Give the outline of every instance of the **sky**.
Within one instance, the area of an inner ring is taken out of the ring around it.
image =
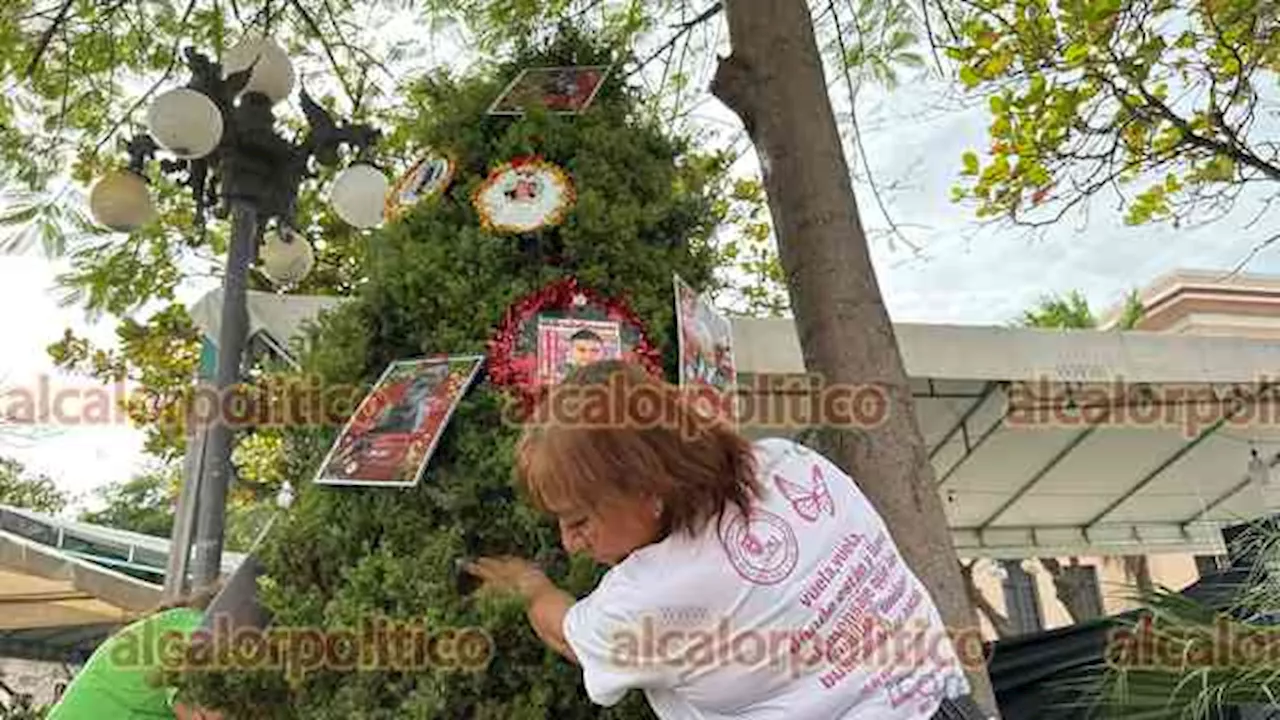
[[[0,371],[0,400],[8,410],[25,397],[34,398],[38,410],[42,379],[48,382],[50,403],[58,389],[79,389],[87,402],[91,390],[99,388],[92,380],[56,371],[45,349],[61,338],[66,327],[97,342],[111,343],[114,327],[112,322],[90,323],[79,309],[59,306],[55,293],[55,275],[65,267],[33,253],[21,256],[0,256],[0,301],[7,310],[0,315],[0,336],[7,340]],[[38,427],[26,425],[11,426],[0,437],[0,453],[22,461],[30,471],[48,474],[61,488],[77,496],[77,504],[92,500],[91,489],[108,482],[127,479],[144,464],[141,433],[123,421],[82,426],[51,424]],[[64,405],[70,418],[75,416],[74,407],[81,406],[74,397]]]
[[[897,322],[1006,325],[1045,294],[1081,290],[1098,314],[1162,274],[1178,268],[1228,271],[1246,257],[1266,229],[1264,222],[1250,232],[1241,228],[1253,208],[1246,204],[1235,215],[1203,228],[1174,230],[1165,225],[1126,228],[1110,202],[1096,202],[1086,222],[1064,222],[1040,237],[1027,237],[1026,232],[976,224],[970,207],[955,205],[948,199],[965,149],[985,147],[986,107],[932,109],[950,103],[948,85],[909,77],[895,93],[864,92],[858,104],[858,120],[866,153],[889,214],[919,251],[917,255],[900,242],[892,250],[882,237],[871,243],[878,280],[892,319]],[[68,328],[110,345],[114,321],[94,323],[77,308],[59,306],[53,293],[55,274],[65,266],[45,259],[36,249],[23,256],[0,256],[0,334],[7,343],[0,366],[0,387],[38,389],[41,376],[51,377],[52,386],[86,387],[87,381],[55,372],[45,349]],[[0,433],[0,454],[18,458],[32,470],[50,475],[62,487],[92,506],[91,490],[107,483],[124,480],[145,466],[141,433],[121,421],[88,427],[60,426],[22,435]],[[703,98],[697,120],[729,137],[743,137],[737,119],[714,98]],[[859,210],[866,227],[886,228],[860,163],[854,161]],[[1280,247],[1260,252],[1247,266],[1248,273],[1280,273]],[[831,98],[837,114],[847,117],[848,94],[835,82]],[[709,46],[727,52],[723,28],[707,30]],[[749,174],[758,169],[754,152],[746,152],[736,170]],[[186,287],[182,300],[192,302],[207,286]],[[705,82],[712,67],[708,62],[693,79]],[[857,161],[851,143],[847,155]]]

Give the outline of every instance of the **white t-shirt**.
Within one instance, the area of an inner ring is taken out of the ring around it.
[[[853,717],[881,720],[929,719],[944,699],[969,693],[969,687],[939,615],[922,584],[903,562],[881,519],[850,478],[820,454],[788,440],[766,439],[754,444],[764,495],[747,523],[736,509],[726,511],[718,530],[714,521],[695,539],[679,534],[639,550],[608,571],[595,591],[571,607],[564,621],[564,635],[582,666],[586,692],[597,705],[614,706],[630,689],[641,689],[661,720],[775,719],[780,720],[834,720]]]

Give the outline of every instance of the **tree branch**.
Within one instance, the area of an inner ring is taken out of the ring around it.
[[[1267,238],[1254,246],[1244,258],[1236,264],[1230,272],[1219,278],[1219,281],[1231,278],[1240,273],[1249,262],[1258,254],[1263,250],[1269,247],[1280,239],[1280,232]]]
[[[926,34],[929,39],[931,54],[935,62],[940,76],[945,74],[938,51],[938,47],[934,38],[934,34],[929,13],[928,0],[921,0],[920,6],[925,26]]]
[[[1193,130],[1185,119],[1175,113],[1162,101],[1150,93],[1142,82],[1127,72],[1124,65],[1109,48],[1107,48],[1113,63],[1122,77],[1131,83],[1147,104],[1154,110],[1155,114],[1174,125],[1189,143],[1230,157],[1238,163],[1252,167],[1273,180],[1280,181],[1280,167],[1269,164],[1243,146],[1235,136],[1228,133],[1229,142],[1224,142],[1198,134]],[[1135,108],[1127,102],[1122,92],[1117,92],[1117,99],[1132,112],[1142,113],[1142,108]]]
[[[338,19],[338,14],[334,9],[330,0],[324,0],[324,5],[330,21],[334,28],[337,35],[338,44],[349,52],[363,57],[366,62],[377,68],[393,80],[397,77],[382,61],[365,48],[353,45],[348,41],[344,35]]]
[[[1235,104],[1239,93],[1243,88],[1247,65],[1241,56],[1237,47],[1233,44],[1228,43],[1223,32],[1214,18],[1212,7],[1205,7],[1204,14],[1206,21],[1216,36],[1219,43],[1231,52],[1237,64],[1237,71],[1234,86],[1231,91],[1231,95],[1227,102],[1228,109]]]
[[[623,80],[630,78],[639,72],[650,62],[660,56],[674,45],[682,37],[693,30],[694,28],[716,16],[723,8],[723,2],[716,2],[694,18],[677,26],[678,30],[671,38],[637,65],[635,69],[623,76]]]
[[[150,86],[146,92],[137,99],[104,135],[94,147],[93,154],[96,155],[101,149],[119,129],[156,91],[172,74],[177,65],[179,57],[178,51],[183,38],[179,37],[175,41],[170,51],[170,61],[163,74]],[[199,0],[189,0],[179,24],[184,27]]]
[[[332,48],[324,33],[311,15],[298,0],[290,0],[290,4],[299,12],[305,23],[316,36],[320,42],[333,70],[350,102],[352,103],[353,113],[359,108],[360,100],[354,93],[346,76],[333,53]]]
[[[751,71],[737,53],[731,55],[718,61],[717,68],[710,85],[711,93],[718,98],[742,118],[748,135],[752,134],[755,117],[754,109],[745,90],[751,82]]]
[[[62,5],[57,15],[42,35],[30,61],[24,72],[24,77],[28,79],[32,78],[37,70],[43,55],[47,49],[54,35],[65,20],[75,0],[64,0]]]
[[[899,228],[886,207],[865,150],[857,120],[856,93],[848,65],[848,53],[843,37],[843,33],[834,0],[828,0],[829,7],[835,26],[835,32],[840,54],[839,60],[848,92],[850,105],[850,118],[855,144],[864,167],[874,200],[890,228],[889,249],[893,250],[893,238],[896,236],[919,256],[920,248],[909,240]],[[854,17],[854,25],[861,43],[862,29],[857,22],[855,10]]]

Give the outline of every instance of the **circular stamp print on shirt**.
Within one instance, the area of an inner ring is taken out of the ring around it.
[[[794,531],[784,518],[761,508],[754,508],[749,520],[738,514],[733,515],[722,535],[721,541],[731,563],[743,578],[755,584],[768,585],[776,584],[789,576],[797,565],[799,546]]]

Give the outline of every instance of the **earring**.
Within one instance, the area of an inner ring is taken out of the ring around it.
[[[655,518],[660,518],[663,513],[663,504],[661,500],[655,501],[654,514]]]

